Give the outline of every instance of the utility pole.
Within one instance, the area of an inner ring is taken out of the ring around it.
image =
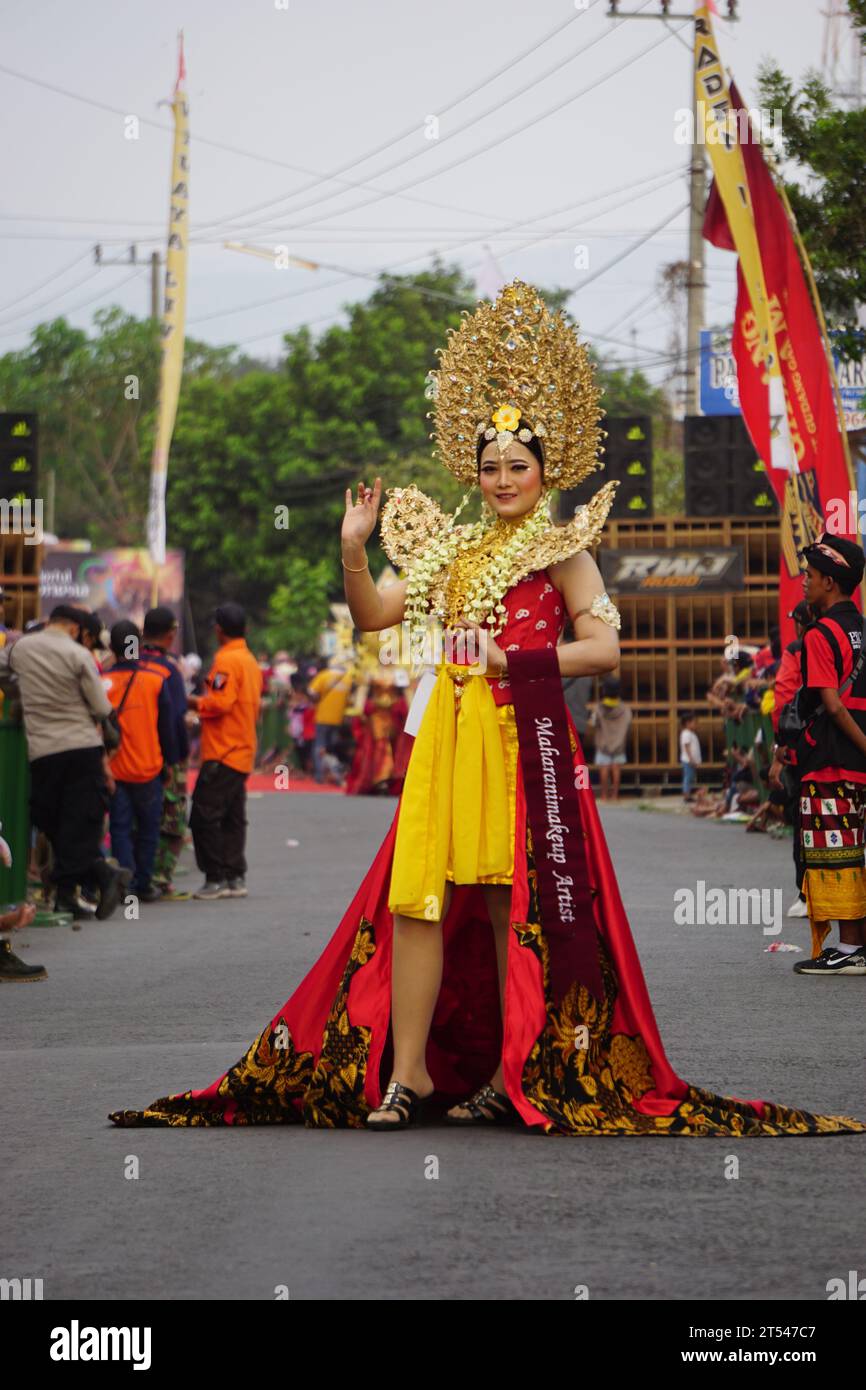
[[[704,325],[705,309],[705,258],[702,228],[706,202],[706,175],[704,150],[698,139],[698,118],[696,84],[691,76],[692,144],[689,171],[689,225],[688,240],[687,321],[684,405],[686,415],[698,415],[699,408],[700,331]],[[609,0],[608,18],[652,20],[668,23],[672,21],[694,22],[694,13],[671,13],[671,0],[659,0],[660,13],[622,12],[619,7],[622,0]],[[737,0],[727,0],[728,20],[737,21]]]
[[[158,251],[152,251],[150,260],[151,270],[150,284],[151,292],[151,318],[155,320],[159,318],[159,307],[160,303],[159,282],[161,262]]]
[[[150,286],[149,301],[150,317],[154,319],[159,318],[160,292],[160,271],[162,262],[158,251],[153,251],[149,257],[150,273]],[[96,244],[93,249],[94,253],[94,262],[97,267],[110,267],[122,265],[129,265],[134,266],[145,263],[138,259],[137,245],[133,244],[129,246],[126,258],[112,259],[105,258],[101,244]]]

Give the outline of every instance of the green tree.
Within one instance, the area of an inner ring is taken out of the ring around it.
[[[261,629],[261,637],[266,647],[273,652],[284,648],[296,656],[315,653],[317,639],[329,616],[329,595],[332,585],[331,566],[327,560],[310,561],[295,555],[287,561],[284,567],[284,578],[271,593],[268,602],[266,620]]]
[[[436,261],[420,275],[382,278],[367,301],[346,306],[347,320],[315,338],[308,327],[286,335],[284,360],[274,369],[227,348],[212,348],[188,338],[167,483],[168,544],[185,550],[188,594],[199,624],[223,597],[244,603],[253,622],[285,646],[305,642],[342,590],[338,537],[346,487],[380,474],[387,488],[415,483],[452,512],[467,491],[433,458],[424,381],[461,310],[475,303],[474,286],[460,268]],[[57,471],[57,531],[103,544],[143,544],[158,381],[159,351],[155,326],[112,308],[97,313],[91,335],[59,318],[36,329],[28,348],[0,357],[0,408],[39,411],[43,467]],[[664,410],[664,397],[643,376],[615,364],[598,366],[608,413],[658,414]],[[373,539],[369,552],[374,576],[386,561]],[[544,294],[553,308],[566,304],[569,292],[555,289]],[[294,620],[289,611],[292,591],[301,610]],[[477,495],[465,517],[478,516]]]
[[[36,327],[26,348],[0,356],[0,409],[38,411],[40,424],[40,468],[55,472],[57,525],[62,534],[87,537],[99,544],[140,545],[144,534],[159,362],[158,334],[151,320],[137,320],[114,306],[95,313],[93,336],[59,318]],[[185,361],[185,385],[201,374],[225,373],[233,350],[216,348],[188,339]]]
[[[227,592],[248,606],[258,622],[264,620],[270,597],[296,559],[328,566],[332,598],[342,591],[338,538],[346,487],[380,474],[386,487],[406,483],[406,461],[430,453],[423,382],[448,329],[459,321],[460,305],[471,303],[470,286],[458,269],[446,270],[438,264],[419,276],[384,279],[365,303],[348,306],[348,323],[334,326],[315,340],[307,327],[285,337],[286,357],[277,372],[249,371],[240,377],[198,378],[183,388],[173,443],[168,492],[169,540],[186,548],[194,612],[201,612]],[[289,508],[288,530],[274,523],[283,508]],[[374,574],[385,562],[371,545]]]

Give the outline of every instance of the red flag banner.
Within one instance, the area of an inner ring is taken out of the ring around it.
[[[768,168],[757,136],[751,131],[751,139],[740,141],[766,288],[766,302],[783,385],[788,428],[796,471],[771,467],[772,416],[768,376],[763,357],[759,326],[739,264],[733,343],[742,414],[757,452],[767,463],[767,474],[780,503],[782,532],[780,568],[780,625],[783,644],[794,637],[793,623],[786,615],[802,597],[798,551],[826,529],[858,540],[856,510],[850,502],[851,486],[825,346],[788,218]],[[714,182],[707,205],[703,234],[711,243],[724,249],[736,249],[723,205]],[[737,132],[750,131],[747,111],[733,82],[730,87],[731,103],[737,114]]]

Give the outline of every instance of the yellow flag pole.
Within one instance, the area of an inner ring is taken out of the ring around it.
[[[158,590],[160,570],[165,563],[166,528],[166,487],[170,447],[177,411],[184,355],[187,255],[189,228],[189,104],[185,89],[186,73],[182,30],[179,35],[177,79],[171,104],[174,122],[174,137],[172,151],[169,219],[163,295],[159,325],[161,348],[159,389],[155,435],[151,464],[150,493],[147,523],[148,546],[152,565],[151,596],[155,606]]]

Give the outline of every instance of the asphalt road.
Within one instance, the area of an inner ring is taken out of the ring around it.
[[[49,968],[47,982],[0,988],[0,1159],[5,1199],[0,1234],[0,1277],[43,1278],[44,1299],[273,1299],[280,1285],[295,1299],[572,1299],[579,1284],[595,1299],[826,1299],[827,1280],[866,1270],[865,1137],[747,1140],[529,1138],[509,1129],[480,1132],[436,1126],[393,1136],[296,1128],[117,1130],[105,1120],[109,1109],[141,1106],[161,1094],[208,1084],[240,1056],[317,957],[354,892],[385,830],[392,802],[286,793],[251,800],[249,899],[154,906],[141,919],[16,934],[14,949]],[[674,923],[673,890],[697,884],[780,888],[792,900],[790,846],[728,826],[624,806],[601,811],[668,1055],[681,1076],[722,1093],[763,1096],[817,1111],[866,1116],[865,979],[809,980],[791,975],[793,955],[764,953],[770,939],[808,944],[808,923],[785,923],[780,937],[765,937],[759,926],[679,926]],[[740,1161],[737,1179],[724,1176],[731,1153]],[[130,1155],[138,1159],[139,1178],[127,1178]]]

